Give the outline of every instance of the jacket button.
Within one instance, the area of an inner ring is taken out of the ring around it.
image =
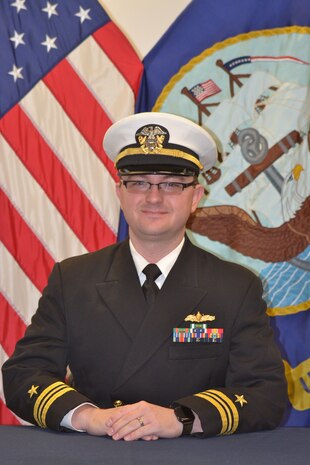
[[[116,408],[123,406],[123,402],[120,400],[116,400],[113,402],[113,406]]]

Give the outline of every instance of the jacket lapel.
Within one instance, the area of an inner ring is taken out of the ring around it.
[[[141,325],[147,311],[146,304],[137,273],[130,251],[128,241],[122,243],[112,258],[110,266],[105,278],[105,281],[96,285],[98,291],[105,304],[114,315],[116,319],[130,339],[134,340],[137,330]]]
[[[187,239],[186,242],[176,262],[157,297],[155,304],[152,309],[146,310],[143,304],[143,313],[147,312],[138,331],[136,332],[131,349],[128,354],[124,363],[123,368],[119,375],[115,388],[116,390],[127,381],[156,351],[167,339],[171,337],[173,328],[179,326],[184,319],[202,299],[206,294],[206,288],[199,288],[198,281],[199,272],[195,248]],[[139,305],[141,301],[135,303]],[[142,289],[141,296],[143,298]]]

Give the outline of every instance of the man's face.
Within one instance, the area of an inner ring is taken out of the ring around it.
[[[121,183],[117,187],[117,192],[121,205],[123,211],[130,230],[131,238],[134,239],[135,237],[141,241],[161,241],[179,238],[183,236],[187,220],[190,214],[195,211],[204,191],[201,185],[188,187],[179,193],[166,193],[162,190],[154,186],[144,192],[131,192]],[[190,183],[195,179],[191,176],[182,176],[151,174],[137,175],[123,176],[122,179],[126,181],[148,181],[152,183],[169,182]]]

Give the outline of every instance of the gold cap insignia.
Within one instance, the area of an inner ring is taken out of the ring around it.
[[[199,323],[207,321],[211,321],[215,320],[215,316],[203,314],[198,311],[196,314],[190,314],[186,317],[184,321],[189,321],[197,323]]]
[[[136,135],[136,139],[141,148],[145,154],[156,154],[160,153],[163,147],[167,142],[169,138],[169,134],[167,130],[163,127],[158,125],[149,125],[141,128],[137,131]]]
[[[30,389],[28,391],[29,396],[31,399],[33,395],[38,395],[37,388],[38,390],[39,386],[36,386],[32,385]]]
[[[236,399],[235,402],[236,403],[240,403],[240,406],[243,407],[243,405],[248,403],[246,399],[245,400],[244,395],[239,395],[235,394]]]

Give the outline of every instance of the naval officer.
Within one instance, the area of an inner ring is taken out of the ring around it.
[[[185,226],[189,215],[194,212],[205,191],[198,181],[199,172],[210,169],[216,161],[216,146],[209,134],[202,128],[186,119],[165,113],[141,113],[120,120],[107,131],[104,141],[105,151],[114,162],[119,176],[116,191],[129,227],[129,239],[90,254],[68,259],[55,265],[25,337],[18,342],[14,354],[3,366],[4,390],[8,406],[20,417],[43,428],[62,430],[73,429],[95,435],[108,435],[115,440],[151,440],[191,435],[204,437],[275,428],[281,422],[287,396],[282,362],[269,325],[260,280],[251,272],[238,265],[226,262],[193,245],[186,235]],[[71,383],[65,376],[69,367]]]

